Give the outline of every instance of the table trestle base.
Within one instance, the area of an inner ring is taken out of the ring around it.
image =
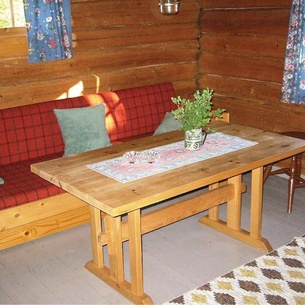
[[[262,193],[263,183],[262,184],[263,176],[263,168],[260,167],[251,171],[252,178],[251,187],[251,196],[250,233],[241,228],[241,197],[238,196],[242,189],[241,176],[236,176],[228,179],[228,183],[235,186],[236,194],[233,200],[229,200],[227,203],[227,223],[219,219],[219,207],[217,206],[209,209],[209,215],[200,219],[200,222],[221,232],[234,238],[244,242],[256,248],[265,252],[270,252],[272,248],[268,240],[261,237],[261,217],[256,216],[262,214],[262,201],[263,197]],[[212,190],[219,187],[222,183],[216,183],[208,187]]]
[[[114,289],[136,304],[153,304],[152,300],[149,296],[145,294],[137,295],[131,292],[131,285],[128,281],[124,280],[122,282],[118,283],[112,278],[110,276],[110,272],[109,268],[105,267],[106,266],[100,268],[95,265],[93,261],[89,261],[85,266],[86,269],[99,278],[109,285]]]
[[[268,240],[264,238],[261,238],[257,239],[250,236],[249,232],[245,231],[246,230],[241,229],[238,231],[229,227],[228,227],[226,222],[220,220],[216,221],[212,220],[207,216],[206,216],[200,219],[201,223],[206,225],[216,230],[236,239],[248,244],[262,251],[267,253],[273,250]]]
[[[233,178],[212,187],[208,190],[194,196],[147,213],[141,214],[140,209],[132,211],[127,214],[127,220],[122,221],[122,216],[113,217],[104,213],[92,206],[91,209],[91,221],[93,248],[93,260],[87,263],[85,267],[94,274],[136,304],[153,304],[152,299],[144,293],[143,284],[142,243],[141,239],[142,235],[202,212],[208,210],[212,210],[225,203],[233,205],[240,201],[241,195],[246,189],[246,185],[241,182],[239,175],[236,182]],[[125,279],[123,242],[129,241],[130,269],[130,283]],[[109,257],[109,267],[104,265],[104,255],[103,249],[106,245]],[[226,234],[232,235],[233,237],[237,234],[234,229],[227,230]],[[104,226],[98,224],[104,221]]]

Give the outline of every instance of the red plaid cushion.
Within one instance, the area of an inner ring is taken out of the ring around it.
[[[64,149],[64,145],[60,129],[53,111],[55,108],[59,109],[77,107],[84,107],[105,102],[106,110],[106,126],[111,141],[122,140],[133,137],[142,136],[153,133],[162,120],[166,112],[170,111],[174,105],[171,101],[171,97],[175,95],[173,87],[171,83],[166,83],[142,87],[120,90],[113,92],[109,92],[64,99],[0,110],[0,165],[18,162],[56,153],[63,153]]]
[[[36,200],[41,199],[59,194],[64,192],[63,190],[41,178],[35,174],[30,171],[30,165],[32,164],[50,159],[50,155],[48,158],[44,157],[6,165],[0,167],[0,177],[2,177],[4,181],[4,184],[0,185],[0,210]],[[51,157],[55,158],[61,156],[58,154]]]
[[[54,109],[91,106],[90,104],[98,103],[95,100],[101,100],[101,96],[84,96],[35,104],[0,110],[0,164],[4,165],[56,153],[63,153],[64,147],[60,129],[53,111]]]
[[[134,88],[102,93],[106,107],[106,125],[108,132],[111,141],[122,140],[129,138],[152,134],[164,118],[165,113],[175,108],[175,105],[171,102],[171,97],[175,96],[174,87],[169,83],[155,85],[135,88]]]

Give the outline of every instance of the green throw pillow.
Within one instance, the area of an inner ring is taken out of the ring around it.
[[[163,133],[181,129],[181,124],[178,120],[174,118],[173,114],[171,112],[167,112],[163,120],[156,130],[155,129],[154,135],[161,134]]]
[[[102,104],[89,107],[65,109],[53,109],[59,123],[65,145],[65,149],[64,156],[71,155],[87,151],[104,147],[111,145],[110,140],[105,125],[105,106]]]
[[[0,184],[4,184],[4,180],[0,177]]]

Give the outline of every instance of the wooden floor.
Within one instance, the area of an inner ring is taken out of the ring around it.
[[[0,252],[0,304],[131,304],[130,302],[82,267],[91,258],[90,239],[90,227],[86,225],[81,227],[61,233],[30,243],[5,250]],[[203,214],[200,214],[175,224],[148,234],[143,237],[144,263],[144,283],[146,293],[150,295],[156,304],[160,304],[202,284],[242,264],[262,255],[260,251],[215,231],[197,222]],[[275,248],[287,243],[295,236],[305,235],[305,188],[296,190],[293,214],[286,214],[287,194],[287,179],[271,176],[266,183],[264,197],[263,222],[263,236],[270,240],[271,245]],[[249,197],[247,193],[244,197],[243,214],[243,223],[248,226]],[[249,188],[250,178],[248,174],[243,178]]]

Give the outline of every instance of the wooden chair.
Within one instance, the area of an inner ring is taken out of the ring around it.
[[[299,155],[294,155],[291,159],[290,163],[290,167],[282,168],[272,171],[272,168],[274,164],[270,164],[264,168],[264,173],[263,182],[265,182],[270,175],[286,174],[289,176],[288,183],[288,201],[287,212],[290,213],[292,212],[293,201],[295,188],[305,187],[305,180],[301,177],[302,163],[302,154],[297,154]],[[287,132],[283,132],[279,134],[288,136],[305,140],[305,132],[291,131]]]

